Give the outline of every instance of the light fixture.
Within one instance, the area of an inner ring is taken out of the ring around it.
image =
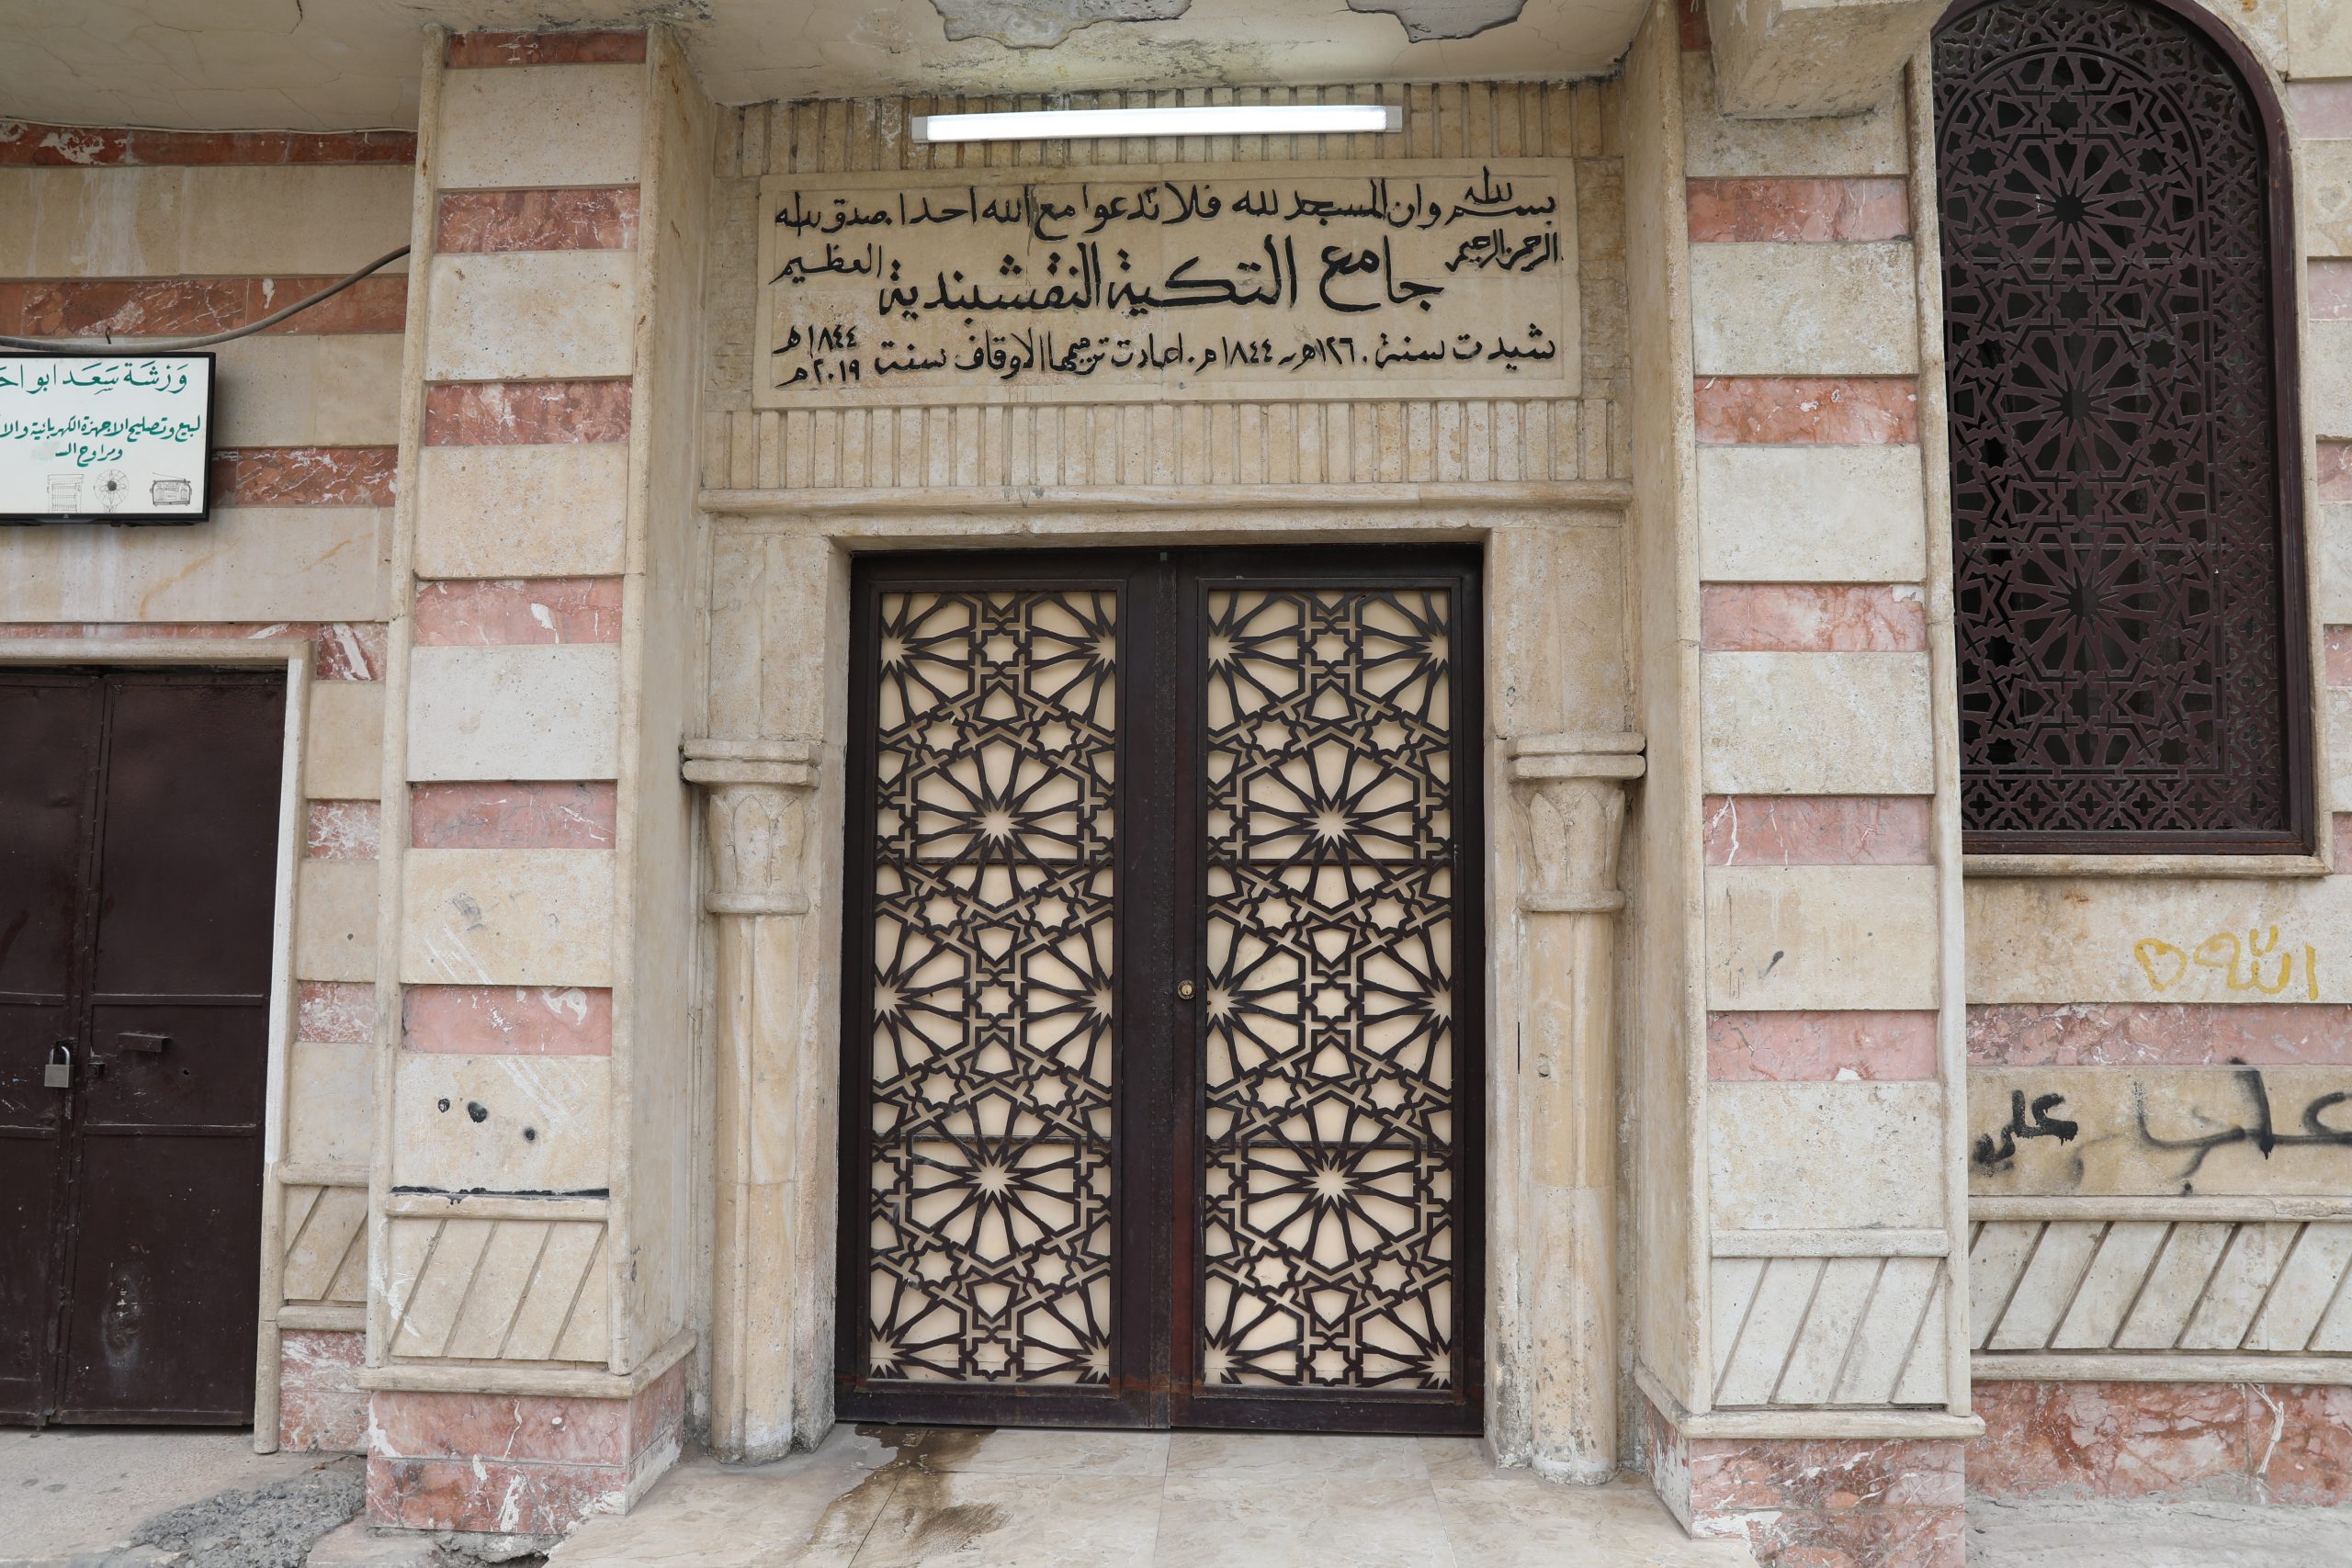
[[[1085,139],[1391,132],[1402,130],[1402,107],[1374,104],[1325,104],[1321,105],[1235,105],[944,114],[914,116],[913,138],[919,143]]]

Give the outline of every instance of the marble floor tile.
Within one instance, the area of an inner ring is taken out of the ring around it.
[[[854,1568],[1142,1568],[1149,1562],[1159,1524],[1160,1482],[1150,1477],[1008,1474],[938,1474],[907,1469],[899,1472],[898,1485],[853,1561]]]
[[[1171,1476],[1170,1494],[1162,1506],[1151,1568],[1464,1568],[1476,1560],[1458,1559],[1450,1544],[1428,1483],[1422,1479],[1194,1479],[1178,1494]]]
[[[847,1568],[899,1485],[903,1473],[896,1468],[866,1468],[844,1462],[835,1456],[798,1455],[765,1467],[728,1467],[706,1459],[690,1461],[662,1478],[627,1516],[593,1518],[557,1548],[548,1560],[557,1568],[620,1568],[637,1564],[714,1568]]]
[[[1426,1437],[1415,1439],[1431,1480],[1482,1480],[1500,1473],[1483,1438]]]
[[[1610,1568],[1637,1563],[1644,1568],[1747,1568],[1754,1560],[1746,1541],[1690,1540],[1644,1481],[1621,1481],[1597,1487],[1545,1482],[1526,1470],[1498,1471],[1484,1480],[1437,1479],[1431,1487],[1449,1542],[1460,1562],[1484,1568]]]
[[[1178,1432],[1172,1435],[1168,1452],[1167,1473],[1171,1489],[1192,1480],[1427,1481],[1430,1473],[1417,1438],[1229,1432]]]
[[[1164,1432],[1042,1428],[997,1428],[975,1435],[974,1442],[918,1452],[916,1461],[923,1469],[948,1473],[986,1474],[1039,1474],[1160,1477],[1167,1468],[1170,1434]]]

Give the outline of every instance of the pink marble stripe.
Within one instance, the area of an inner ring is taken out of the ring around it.
[[[646,35],[642,30],[487,31],[455,34],[448,40],[446,62],[453,68],[512,67],[553,64],[642,62],[646,58]]]
[[[1917,588],[1908,585],[1744,583],[1702,586],[1702,648],[1710,651],[1920,651],[1928,646],[1924,603]]]
[[[608,849],[613,846],[616,817],[616,785],[611,782],[458,782],[413,784],[411,795],[411,844],[419,849],[550,848]]]
[[[396,446],[300,446],[292,447],[220,449],[211,454],[209,468],[210,498],[214,504],[246,506],[277,505],[389,506],[395,501]]]
[[[427,387],[422,434],[426,445],[524,445],[621,441],[628,437],[631,417],[631,383],[624,379],[439,384]]]
[[[1679,33],[1680,47],[1687,51],[1706,51],[1712,46],[1705,0],[1679,0],[1678,8]]]
[[[2332,626],[2324,628],[2324,637],[2325,683],[2331,686],[2352,686],[2352,626]]]
[[[2312,259],[2307,264],[2309,268],[2308,294],[2310,312],[2315,320],[2352,320],[2352,259]]]
[[[1932,1011],[1819,1011],[1711,1012],[1707,1024],[1709,1075],[1713,1081],[1928,1080],[1937,1077],[1936,1014]]]
[[[1907,237],[1910,229],[1906,181],[1900,177],[1746,177],[1690,179],[1686,190],[1690,241],[1698,243],[1884,241]]]
[[[0,166],[116,166],[405,164],[413,163],[417,140],[414,132],[397,130],[339,131],[334,132],[168,130],[66,126],[0,119]]]
[[[402,1010],[402,1045],[408,1049],[430,1053],[492,1055],[609,1055],[612,1040],[612,996],[605,988],[530,988],[466,986],[412,986],[405,990]]]
[[[1714,377],[1698,379],[1695,389],[1697,439],[1704,445],[1751,444],[1781,445],[1917,443],[1917,385],[1912,378]]]
[[[2333,840],[2332,874],[2352,874],[2352,813],[2340,813],[2333,816]]]
[[[434,581],[419,586],[414,607],[414,639],[417,646],[510,646],[529,644],[618,642],[623,583],[620,578]]]
[[[364,1363],[365,1334],[359,1331],[286,1330],[281,1338],[279,1390],[281,1450],[293,1452],[359,1450],[366,1447],[368,1393],[357,1386],[358,1372]]]
[[[379,803],[370,800],[313,800],[308,803],[305,844],[306,858],[338,861],[372,861],[379,857]]]
[[[2250,1382],[2165,1382],[1978,1380],[1973,1400],[1987,1431],[1967,1446],[1966,1474],[1969,1493],[1992,1499],[2052,1493],[2070,1497],[2138,1498],[2167,1495],[2245,1503],[2338,1506],[2352,1499],[2352,1388]]]
[[[2296,134],[2305,139],[2321,140],[2352,139],[2352,80],[2294,82],[2288,86],[2288,97]]]
[[[376,1010],[375,987],[371,982],[300,981],[297,987],[297,1034],[300,1039],[327,1043],[367,1043],[372,1037]]]
[[[2327,502],[2352,502],[2352,443],[2323,442],[2317,444],[2317,484],[2320,499]]]
[[[246,325],[335,281],[333,276],[299,275],[283,276],[33,279],[0,282],[0,333],[34,336],[150,336],[207,333]],[[398,273],[367,278],[321,303],[265,330],[266,334],[304,335],[401,333],[405,322],[407,277]]]
[[[370,681],[381,678],[386,652],[386,627],[379,623],[51,623],[22,622],[0,624],[0,642],[32,639],[221,640],[307,641],[312,644],[314,678],[324,681]]]
[[[1968,1052],[1971,1064],[1987,1066],[2352,1065],[2352,1006],[2331,1004],[2078,1003],[1972,1006],[1968,1009]]]
[[[1930,803],[1927,797],[1884,796],[1709,795],[1703,801],[1704,861],[1711,866],[1759,865],[1925,864],[1932,862]]]
[[[439,198],[436,247],[441,253],[492,253],[592,249],[630,249],[636,245],[639,203],[635,186],[446,192]]]

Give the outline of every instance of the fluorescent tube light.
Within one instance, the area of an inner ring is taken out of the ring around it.
[[[1190,136],[1272,135],[1379,132],[1401,130],[1401,107],[1374,104],[1212,106],[946,114],[914,116],[913,133],[916,142],[948,142]]]

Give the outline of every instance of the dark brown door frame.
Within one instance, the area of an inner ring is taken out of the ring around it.
[[[1072,551],[1042,549],[860,558],[853,570],[843,907],[841,1156],[837,1232],[836,1398],[843,1418],[917,1422],[1476,1434],[1483,1428],[1486,1284],[1485,1115],[1486,942],[1482,576],[1479,550],[1463,547],[1321,547]],[[1453,1087],[1453,1387],[1444,1393],[1204,1387],[1199,1367],[1204,1010],[1175,988],[1204,973],[1205,856],[1178,847],[1206,842],[1203,751],[1206,594],[1222,587],[1442,587],[1455,596],[1452,649]],[[968,591],[978,584],[1032,590],[1115,590],[1120,595],[1114,983],[1117,1029],[1113,1087],[1115,1168],[1111,1319],[1116,1335],[1109,1382],[1082,1386],[871,1380],[865,1353],[871,1044],[875,751],[880,599],[885,592]]]

